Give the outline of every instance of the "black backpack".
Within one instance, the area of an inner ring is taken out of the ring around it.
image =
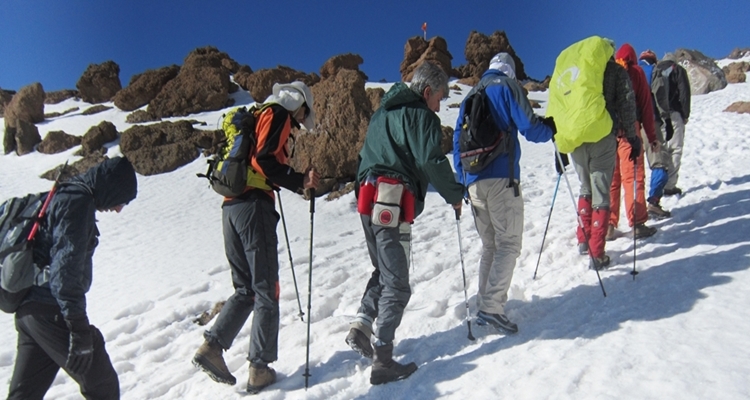
[[[490,109],[491,105],[483,87],[465,99],[464,103],[463,120],[459,137],[459,153],[463,169],[469,173],[476,173],[482,171],[495,159],[501,155],[507,154],[511,155],[511,177],[513,174],[514,156],[513,158],[514,140],[513,136],[503,131],[497,126]]]

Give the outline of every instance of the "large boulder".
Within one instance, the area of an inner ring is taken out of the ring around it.
[[[44,154],[54,154],[62,152],[81,144],[82,139],[81,137],[68,134],[63,131],[60,130],[56,131],[50,131],[37,147],[37,151]]]
[[[385,90],[382,88],[367,88],[366,93],[371,102],[373,114],[380,106],[380,104],[385,94]]]
[[[528,79],[522,62],[511,45],[504,31],[495,31],[492,35],[488,36],[475,31],[471,31],[467,40],[464,51],[467,64],[454,70],[456,76],[460,78],[459,82],[470,85],[474,85],[478,82],[482,75],[489,68],[489,63],[494,55],[500,52],[506,52],[512,57],[515,63],[516,78],[520,81]]]
[[[111,60],[100,64],[90,64],[76,84],[80,96],[83,101],[91,103],[100,103],[110,101],[122,87],[119,77],[120,68],[118,64]]]
[[[48,92],[45,94],[45,98],[44,103],[47,104],[57,104],[61,102],[70,98],[76,98],[80,96],[77,90],[67,89],[63,89],[63,90]]]
[[[272,88],[274,83],[290,83],[296,81],[303,81],[307,86],[311,87],[320,81],[320,76],[314,73],[307,74],[301,71],[298,71],[286,66],[279,65],[275,68],[258,70],[253,73],[235,74],[234,79],[243,89],[248,91],[254,100],[258,102],[263,102],[268,96],[272,94]]]
[[[41,142],[42,140],[37,127],[33,123],[23,120],[17,120],[15,136],[16,146],[16,152],[19,156],[33,152],[35,146]]]
[[[176,116],[184,116],[194,113],[220,110],[228,105],[230,88],[229,71],[222,63],[229,56],[210,46],[197,49],[188,54],[182,67],[176,77],[168,81],[156,97],[148,103],[148,112],[156,117],[161,118]]]
[[[453,57],[448,50],[448,45],[444,38],[437,36],[427,41],[420,36],[415,36],[408,39],[404,47],[404,58],[400,65],[400,72],[403,81],[410,82],[413,77],[414,70],[425,61],[429,61],[438,66],[450,77],[452,73],[452,67],[451,65]]]
[[[722,69],[725,74],[728,83],[743,83],[747,80],[746,73],[750,68],[750,63],[746,62],[734,62],[730,64],[722,68]]]
[[[136,125],[123,132],[120,141],[120,150],[132,163],[136,171],[143,175],[153,175],[172,171],[195,160],[199,156],[198,143],[202,142],[205,135],[211,135],[213,131],[201,131],[195,130],[190,122],[189,121],[163,122],[144,126]]]
[[[314,99],[314,109],[317,116],[315,134],[301,133],[296,136],[293,158],[289,161],[294,170],[303,171],[310,166],[315,166],[323,177],[329,178],[322,182],[321,194],[329,191],[339,182],[349,181],[355,178],[357,165],[357,157],[363,143],[372,113],[371,102],[365,90],[365,82],[360,72],[350,69],[340,69],[335,76],[323,80],[312,88]]]
[[[3,142],[5,155],[16,150],[17,140],[17,135],[19,132],[19,121],[24,121],[33,124],[44,121],[44,101],[45,95],[44,90],[41,84],[37,82],[22,88],[14,95],[4,109],[4,122],[5,130]],[[33,137],[38,136],[38,130],[36,136],[30,134],[30,128],[25,126],[24,133],[26,136],[21,140],[26,144]],[[19,155],[23,153],[18,152]],[[41,139],[40,137],[37,144]]]
[[[362,57],[357,54],[348,53],[346,54],[338,55],[328,59],[320,69],[320,75],[322,79],[326,79],[330,77],[335,76],[340,69],[347,69],[359,71],[359,67],[364,61]],[[364,73],[360,71],[365,81],[369,78]]]
[[[90,154],[101,149],[105,144],[114,141],[119,137],[118,132],[114,124],[109,121],[103,121],[96,126],[91,127],[83,136],[81,142],[82,147],[81,154]]]
[[[114,104],[120,109],[124,111],[133,111],[147,104],[158,95],[158,94],[167,83],[178,75],[180,67],[175,65],[154,70],[148,70],[132,77],[128,86],[118,92],[114,98]]]
[[[689,77],[691,89],[691,94],[705,94],[714,91],[721,90],[727,86],[727,79],[722,69],[718,67],[714,59],[707,56],[696,50],[678,49],[673,53],[668,53],[664,58],[677,62],[686,69]]]
[[[5,90],[0,88],[0,117],[3,117],[5,108],[10,102],[13,96],[16,92],[14,91],[9,90]]]
[[[726,112],[745,113],[749,113],[750,115],[750,102],[742,101],[738,101],[733,103],[724,110]]]
[[[750,55],[750,48],[735,48],[728,56],[728,58],[733,59],[738,59]]]

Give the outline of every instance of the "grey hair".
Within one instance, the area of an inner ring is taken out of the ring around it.
[[[431,87],[433,91],[443,90],[444,95],[448,95],[448,75],[439,67],[431,62],[425,61],[415,69],[410,86],[411,90],[422,96],[426,87]]]

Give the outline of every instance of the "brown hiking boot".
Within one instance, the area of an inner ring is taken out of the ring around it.
[[[251,394],[256,394],[264,388],[272,384],[276,381],[276,372],[273,368],[266,366],[256,366],[251,364],[249,368],[249,376],[246,391]]]
[[[657,230],[656,228],[646,226],[644,223],[640,223],[642,224],[638,224],[633,228],[635,232],[635,238],[639,239],[640,238],[644,238],[649,237],[655,234]]]
[[[405,379],[418,369],[414,362],[404,365],[392,360],[393,344],[391,343],[380,346],[375,346],[374,351],[374,356],[370,382],[373,385],[381,384],[395,381]]]
[[[602,270],[609,266],[610,264],[610,257],[606,254],[601,257],[602,258],[591,257],[590,259],[590,263],[589,268],[592,269],[598,270]]]
[[[351,328],[345,340],[348,345],[355,351],[361,355],[366,358],[373,358],[373,349],[368,336],[360,330],[356,328]]]
[[[663,219],[671,217],[671,212],[664,210],[661,206],[657,204],[649,203],[647,207],[648,213],[652,218],[657,219]]]
[[[610,224],[608,227],[607,232],[605,238],[606,241],[612,241],[616,239],[616,231],[614,226]]]
[[[197,350],[192,362],[197,367],[199,367],[211,377],[214,381],[231,385],[236,384],[236,378],[230,373],[222,355],[223,350],[220,345],[206,341]]]

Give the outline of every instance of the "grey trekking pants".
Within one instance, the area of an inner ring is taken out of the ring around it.
[[[365,290],[358,313],[357,319],[360,323],[369,324],[376,320],[375,336],[383,343],[390,343],[394,340],[396,328],[400,325],[404,310],[411,296],[411,291],[409,283],[409,249],[411,238],[411,225],[407,223],[402,223],[392,228],[372,225],[370,215],[361,215],[361,219],[369,254],[374,270]]]
[[[665,188],[668,189],[674,189],[677,185],[683,152],[685,133],[685,125],[680,113],[679,112],[671,111],[670,115],[674,131],[672,138],[666,142],[666,147],[672,163],[672,168],[668,169],[669,178]]]
[[[226,256],[231,268],[232,280],[235,291],[226,302],[212,328],[204,334],[206,340],[220,344],[222,348],[228,349],[253,310],[254,311],[251,332],[248,360],[254,363],[266,364],[277,360],[278,348],[279,314],[279,267],[277,255],[278,238],[275,231],[280,217],[275,210],[273,200],[256,197],[240,203],[224,205],[222,217]],[[262,192],[260,196],[268,196]]]
[[[575,169],[581,183],[580,192],[580,196],[592,196],[592,208],[610,208],[610,188],[616,162],[617,141],[614,134],[609,134],[598,142],[594,143],[585,143],[578,147],[571,154],[571,158]]]

